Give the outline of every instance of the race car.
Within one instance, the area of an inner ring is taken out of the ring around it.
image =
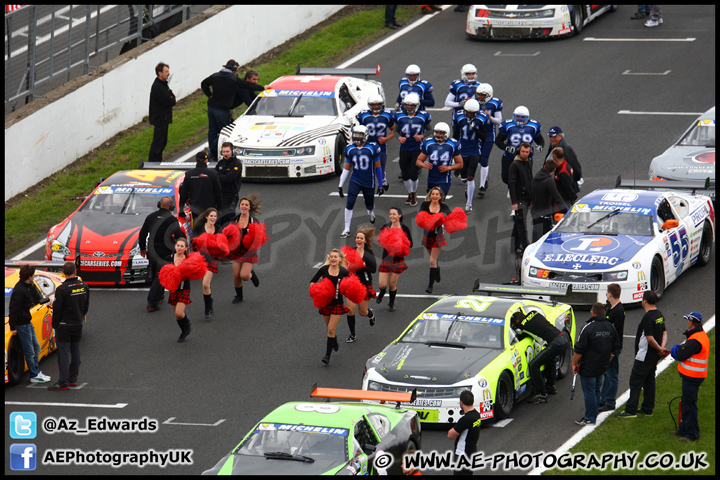
[[[696,119],[693,123],[674,145],[669,148],[661,155],[653,159],[649,168],[649,180],[668,181],[683,181],[692,180],[703,181],[709,177],[711,187],[707,190],[699,190],[697,194],[709,196],[714,202],[715,196],[715,106]]]
[[[535,341],[530,336],[517,334],[510,324],[510,318],[516,311],[541,313],[545,318],[574,342],[576,330],[574,313],[571,306],[556,301],[566,293],[559,290],[533,289],[510,285],[482,285],[477,281],[473,291],[493,295],[451,295],[443,298],[431,305],[414,319],[398,338],[366,362],[362,385],[363,390],[383,392],[407,392],[417,389],[417,399],[408,406],[417,411],[422,422],[433,423],[456,423],[462,415],[459,398],[461,391],[469,390],[474,394],[475,406],[483,420],[508,418],[515,404],[534,393],[529,376],[529,363],[546,346]],[[558,377],[562,378],[570,373],[572,350],[569,346],[565,353],[557,359]],[[544,295],[549,300],[532,300],[521,295]]]
[[[86,283],[93,285],[117,285],[147,282],[152,279],[148,259],[141,257],[138,240],[139,232],[146,217],[159,208],[159,200],[166,195],[172,199],[177,206],[179,202],[179,188],[184,178],[184,172],[177,170],[139,170],[120,171],[103,180],[82,203],[79,208],[62,222],[52,227],[47,236],[45,254],[46,260],[73,261],[79,256],[78,273]]]
[[[672,191],[635,190],[627,188],[597,190],[578,200],[552,230],[524,251],[521,270],[521,283],[526,286],[554,288],[565,288],[570,284],[573,292],[567,303],[589,305],[595,302],[605,303],[607,284],[618,283],[622,288],[621,301],[626,304],[641,302],[644,291],[653,290],[661,297],[667,286],[678,278],[680,274],[694,264],[702,266],[709,264],[714,240],[714,207],[708,197]],[[665,189],[664,183],[645,181],[642,185],[653,184]],[[624,186],[633,183],[620,180],[617,184]],[[684,185],[677,182],[678,189]]]
[[[466,31],[466,37],[473,39],[487,39],[500,40],[550,38],[564,37],[580,33],[583,27],[607,11],[616,11],[617,5],[472,5],[467,14]]]
[[[44,268],[56,268],[61,269],[63,262],[25,262],[33,264],[37,267],[33,281],[31,290],[36,298],[36,303],[30,310],[33,324],[40,348],[39,360],[43,359],[56,349],[55,335],[52,326],[52,314],[51,303],[54,299],[55,290],[64,280],[63,275],[41,270]],[[19,281],[19,263],[6,263],[5,270],[5,383],[12,385],[19,383],[27,367],[19,339],[10,329],[9,320],[9,310],[10,300],[14,287]]]
[[[300,68],[297,75],[279,77],[270,84],[270,88],[260,93],[244,114],[221,131],[218,142],[218,152],[223,142],[232,142],[236,156],[243,164],[243,179],[278,179],[301,178],[340,173],[344,162],[343,155],[352,125],[356,123],[356,115],[362,110],[368,108],[367,99],[372,94],[384,95],[381,84],[373,80],[361,80],[347,75],[367,75],[379,73],[379,64],[377,69],[312,69]]]
[[[386,469],[388,474],[401,474],[402,454],[409,450],[419,450],[421,446],[421,429],[417,413],[412,410],[400,407],[400,403],[413,401],[413,394],[366,392],[354,390],[328,388],[318,388],[314,386],[311,396],[316,397],[354,399],[371,399],[395,403],[395,405],[368,405],[360,403],[326,402],[289,402],[275,409],[258,423],[229,454],[222,458],[216,466],[202,473],[209,475],[318,475],[322,474],[341,475],[361,475],[376,474],[374,458],[382,452],[392,457],[392,463]]]

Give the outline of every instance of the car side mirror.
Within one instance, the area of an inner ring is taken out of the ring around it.
[[[666,230],[678,227],[679,225],[679,221],[677,220],[671,219],[673,220],[667,220],[663,223],[662,228],[662,230]]]
[[[368,444],[364,444],[362,448],[365,453],[369,455],[373,453],[377,450],[377,446],[376,445]]]
[[[562,213],[558,213],[554,214],[554,220],[555,222],[559,222],[564,216],[564,214]]]

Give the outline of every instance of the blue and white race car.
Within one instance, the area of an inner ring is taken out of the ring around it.
[[[590,304],[605,301],[606,285],[617,282],[622,288],[621,302],[634,303],[641,301],[643,292],[649,289],[661,296],[665,288],[685,270],[695,264],[702,266],[709,264],[714,240],[714,209],[709,197],[669,191],[619,189],[597,190],[577,201],[557,225],[538,241],[530,245],[524,252],[521,270],[522,285],[564,289],[570,283],[573,292],[564,302],[571,304]]]

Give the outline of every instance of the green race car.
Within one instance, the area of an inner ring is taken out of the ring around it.
[[[510,326],[510,316],[519,309],[525,313],[537,311],[571,339],[573,346],[576,332],[574,313],[570,305],[558,303],[553,299],[568,293],[554,290],[504,285],[481,285],[476,281],[474,292],[489,293],[495,296],[469,295],[452,295],[440,299],[417,316],[399,337],[366,363],[362,386],[363,390],[383,392],[408,392],[416,388],[418,397],[409,406],[417,411],[422,422],[435,423],[456,423],[462,415],[458,398],[463,390],[471,390],[482,419],[503,419],[509,417],[514,404],[532,394],[532,383],[529,378],[529,363],[545,347],[527,335],[518,335]],[[571,369],[572,348],[568,348],[564,354],[558,357],[558,377],[565,377]],[[537,301],[523,295],[539,296]]]
[[[363,391],[328,388],[314,388],[312,396],[319,397],[396,402],[395,406],[357,403],[325,402],[289,402],[277,408],[261,420],[232,451],[220,460],[215,467],[202,473],[212,475],[362,475],[375,473],[374,459],[383,456],[377,463],[389,473],[401,474],[402,454],[408,450],[418,450],[421,446],[420,421],[416,411],[400,407],[400,402],[410,402],[415,398],[413,393],[367,392]],[[387,465],[391,457],[392,463]]]

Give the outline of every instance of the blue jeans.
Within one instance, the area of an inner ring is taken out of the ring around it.
[[[208,144],[210,161],[217,161],[218,159],[217,150],[218,146],[217,144],[220,131],[226,126],[232,122],[231,111],[218,109],[213,107],[208,107],[208,118],[209,122],[208,135]]]
[[[704,381],[704,378],[692,378],[681,374],[682,385],[681,412],[682,418],[678,430],[679,434],[693,440],[699,439],[700,434],[697,403],[700,384]]]
[[[600,393],[602,380],[602,375],[594,377],[584,376],[580,375],[580,378],[584,396],[585,408],[585,417],[593,423],[595,423],[599,412]]]
[[[605,373],[603,378],[600,402],[601,405],[605,405],[614,409],[616,401],[619,379],[619,356],[622,349],[618,349],[615,353],[615,355],[611,361]]]
[[[650,11],[651,5],[637,5],[638,9],[637,8],[638,13],[645,15],[649,15],[650,13]]]
[[[18,338],[20,342],[21,348],[24,354],[26,363],[31,374],[31,377],[36,377],[39,373],[39,369],[38,365],[39,361],[40,347],[35,332],[34,326],[31,323],[26,325],[17,325],[16,328]]]

